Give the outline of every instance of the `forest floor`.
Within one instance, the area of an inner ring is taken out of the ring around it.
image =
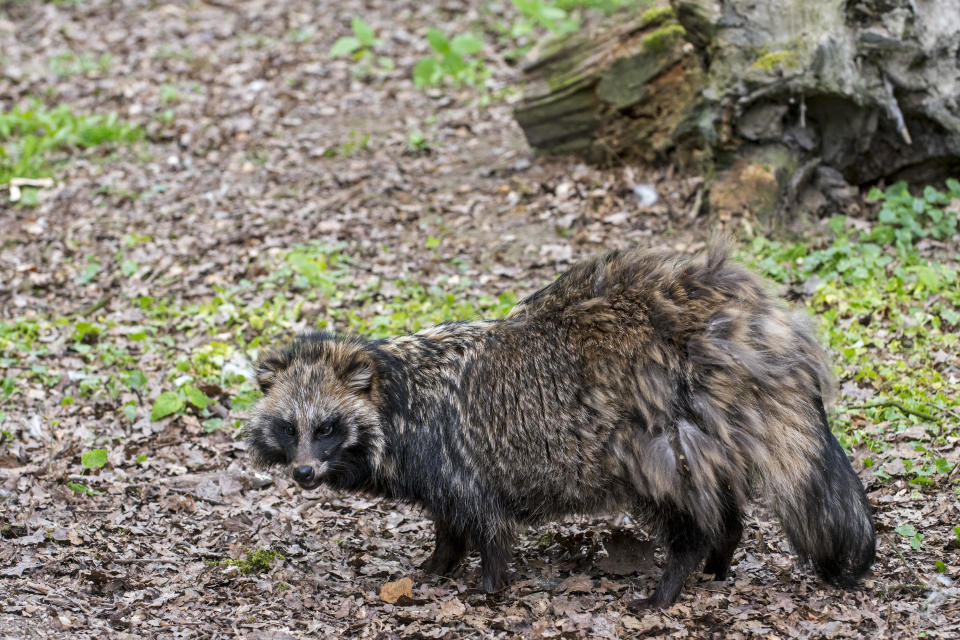
[[[284,0],[157,2],[0,2],[0,300],[0,637],[292,638],[943,637],[960,637],[960,510],[958,506],[960,313],[957,275],[959,184],[915,197],[895,187],[871,195],[857,214],[820,222],[800,241],[753,238],[749,220],[712,221],[695,215],[700,179],[665,168],[600,168],[532,154],[510,113],[520,75],[510,55],[528,42],[528,21],[509,4]],[[816,315],[836,362],[841,392],[832,423],[866,485],[878,525],[878,559],[861,590],[839,591],[823,584],[793,557],[781,529],[761,503],[749,511],[730,579],[691,578],[677,603],[663,611],[631,612],[626,602],[651,590],[663,561],[641,525],[622,513],[603,519],[575,518],[519,532],[509,589],[493,596],[481,592],[475,555],[451,578],[423,575],[416,567],[429,553],[433,529],[422,513],[403,505],[297,487],[287,478],[253,469],[238,432],[258,396],[249,367],[259,348],[310,327],[382,336],[444,320],[495,316],[581,258],[615,247],[653,245],[696,251],[720,221],[742,238],[740,257],[779,283],[783,292]],[[481,50],[468,38],[459,42],[475,77],[489,76],[489,93],[441,84],[420,90],[411,79],[431,29],[483,36]],[[360,16],[379,39],[362,59],[329,54]],[[8,202],[9,177],[53,177],[54,187],[21,189],[21,203]],[[410,596],[391,597],[385,583],[411,578]]]

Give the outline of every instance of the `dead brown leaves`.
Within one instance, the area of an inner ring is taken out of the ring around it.
[[[482,111],[452,92],[422,93],[408,79],[426,26],[463,30],[480,18],[477,8],[454,2],[440,10],[423,3],[337,3],[337,9],[304,0],[147,4],[87,0],[76,3],[5,3],[1,17],[0,107],[51,90],[50,102],[69,102],[77,113],[111,110],[147,128],[148,142],[108,159],[76,159],[64,167],[48,197],[36,210],[0,205],[0,321],[36,313],[62,318],[78,311],[110,329],[83,342],[127,346],[150,381],[141,392],[77,394],[86,361],[72,346],[72,325],[50,326],[38,339],[47,352],[3,366],[2,375],[20,376],[36,363],[62,378],[51,386],[30,378],[2,409],[14,441],[0,447],[0,633],[7,636],[191,638],[195,637],[508,638],[727,637],[907,637],[955,634],[959,618],[954,586],[937,581],[929,566],[907,567],[890,548],[896,512],[923,521],[960,524],[954,498],[917,499],[909,486],[876,487],[870,497],[881,511],[882,545],[874,582],[862,593],[828,589],[795,564],[777,527],[762,508],[751,514],[731,581],[691,581],[678,604],[663,612],[629,614],[624,602],[649,592],[658,576],[656,548],[633,522],[573,521],[520,532],[510,588],[492,597],[480,591],[476,556],[450,577],[423,576],[414,567],[430,553],[431,525],[418,510],[322,491],[304,494],[287,480],[254,471],[233,431],[206,433],[194,415],[129,423],[120,414],[121,405],[156,396],[178,357],[189,357],[212,339],[231,340],[166,327],[167,351],[142,350],[121,328],[145,321],[138,297],[168,298],[184,305],[211,300],[216,291],[269,277],[270,260],[303,240],[346,245],[359,287],[380,281],[386,297],[401,279],[428,286],[459,278],[470,295],[529,292],[580,257],[631,243],[695,248],[706,234],[690,216],[703,180],[664,169],[607,169],[536,157],[526,146],[506,103]],[[398,70],[379,78],[357,79],[347,60],[329,60],[326,50],[361,15],[376,29]],[[45,61],[66,50],[112,57],[110,69],[55,79]],[[96,473],[83,470],[77,461],[92,442],[109,447],[110,461]],[[323,152],[350,140],[352,130],[371,135],[368,148],[330,158]],[[247,574],[236,568],[256,550],[274,550],[284,557]],[[433,152],[410,155],[405,142],[411,127],[424,128]],[[297,330],[341,300],[314,300],[304,306]],[[221,396],[223,388],[207,387],[217,416],[242,420]],[[76,279],[91,257],[100,263],[99,277],[81,286]],[[958,549],[932,551],[947,560],[948,576],[958,576]],[[293,28],[311,28],[315,39],[298,45],[287,36]],[[495,61],[497,81],[511,83],[513,70]],[[164,86],[176,88],[178,101],[163,103]],[[133,275],[123,274],[123,259],[140,265]],[[66,482],[83,484],[98,495],[70,490]],[[438,237],[439,246],[426,251],[426,237]]]

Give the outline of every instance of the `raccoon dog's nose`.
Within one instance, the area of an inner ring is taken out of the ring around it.
[[[301,484],[309,483],[315,478],[315,472],[313,466],[301,466],[294,468],[292,474],[295,481]]]

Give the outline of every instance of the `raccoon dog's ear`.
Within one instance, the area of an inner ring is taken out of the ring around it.
[[[272,351],[261,355],[255,366],[256,379],[261,391],[266,394],[274,383],[278,374],[290,365],[292,358],[289,351]]]
[[[368,393],[372,388],[375,371],[375,366],[372,360],[364,355],[358,355],[344,364],[343,369],[339,372],[339,376],[345,386],[352,390],[362,393]]]

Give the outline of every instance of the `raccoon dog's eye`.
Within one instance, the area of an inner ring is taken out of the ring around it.
[[[330,436],[333,432],[337,423],[335,420],[330,420],[320,425],[315,431],[314,435],[315,439],[318,439]]]
[[[293,423],[278,417],[276,417],[271,419],[271,428],[274,434],[278,436],[281,434],[289,438],[296,438],[296,428]]]

